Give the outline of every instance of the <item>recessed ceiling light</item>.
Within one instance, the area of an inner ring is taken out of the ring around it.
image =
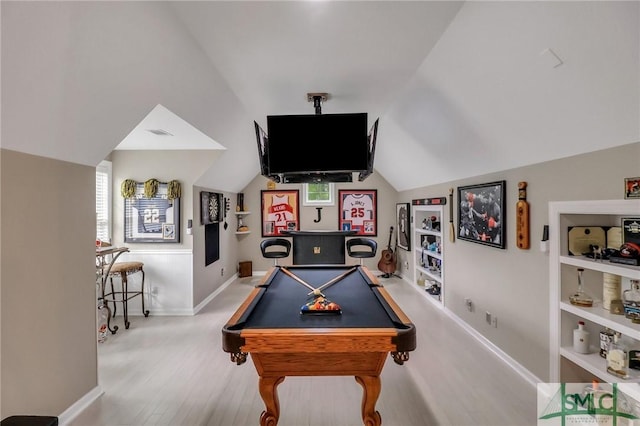
[[[164,130],[160,129],[147,129],[147,131],[152,133],[156,135],[163,136],[174,136],[174,135]]]

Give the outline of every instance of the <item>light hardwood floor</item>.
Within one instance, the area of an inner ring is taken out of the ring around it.
[[[221,328],[261,277],[239,278],[224,290],[197,315],[190,317],[131,317],[131,328],[110,336],[107,342],[99,345],[99,382],[105,393],[71,422],[69,426],[125,426],[158,425],[181,426],[234,426],[257,425],[264,406],[257,389],[258,376],[250,359],[242,366],[235,365],[221,348]],[[382,391],[377,404],[384,425],[407,426],[443,425],[460,426],[512,426],[536,424],[536,389],[508,367],[408,284],[397,278],[381,279],[382,283],[417,327],[417,348],[404,366],[397,365],[389,358],[382,372]],[[280,426],[334,426],[361,425],[360,410],[361,388],[352,377],[288,377],[278,388],[281,409]],[[117,316],[119,326],[123,318]]]

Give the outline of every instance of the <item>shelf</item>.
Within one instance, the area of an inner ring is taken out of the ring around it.
[[[559,263],[586,269],[623,276],[633,279],[640,279],[640,267],[636,266],[613,263],[606,260],[604,261],[595,261],[592,259],[585,256],[559,256]]]
[[[237,211],[233,213],[237,215],[239,216],[252,214],[251,213],[250,211]]]
[[[620,332],[622,335],[627,336],[636,340],[640,340],[640,324],[635,324],[623,315],[612,314],[607,310],[601,307],[599,303],[592,307],[580,307],[572,304],[568,301],[562,301],[560,304],[560,309],[590,321]]]
[[[560,355],[576,364],[595,376],[606,382],[610,382],[635,383],[640,382],[640,371],[631,369],[629,369],[630,378],[626,379],[623,379],[611,374],[606,371],[606,360],[599,355],[599,351],[594,349],[594,352],[589,354],[580,354],[575,352],[572,347],[560,347]]]
[[[426,235],[433,235],[439,237],[443,236],[442,235],[442,232],[440,231],[431,230],[419,228],[416,228],[415,231],[416,233]]]
[[[442,260],[442,253],[438,253],[438,252],[425,249],[419,247],[414,249],[416,253],[417,254],[421,255],[425,254],[432,257]]]
[[[250,234],[252,232],[250,231],[236,231],[235,234],[238,235]]]
[[[425,268],[418,266],[416,266],[416,271],[423,273],[423,274],[429,278],[442,284],[442,279],[441,275],[437,275],[436,273],[432,272]],[[417,276],[416,279],[417,281]]]

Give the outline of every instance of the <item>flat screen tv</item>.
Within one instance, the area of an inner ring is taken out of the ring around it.
[[[368,176],[372,174],[373,170],[374,161],[375,155],[375,151],[377,136],[379,118],[378,120],[377,118],[369,132],[368,137],[368,165],[367,170],[359,172],[358,179],[360,181],[364,181]]]
[[[269,175],[318,172],[329,173],[359,172],[368,170],[370,156],[367,130],[367,113],[348,113],[346,114],[287,115],[267,116],[267,126],[268,142],[266,156]]]

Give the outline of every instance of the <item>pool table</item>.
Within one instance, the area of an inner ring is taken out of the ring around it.
[[[276,266],[271,268],[222,329],[223,351],[230,353],[231,360],[239,365],[245,362],[249,353],[259,376],[259,391],[266,408],[261,414],[260,425],[276,425],[279,417],[279,404],[276,387],[288,376],[352,376],[364,388],[361,409],[363,424],[368,425],[381,425],[381,415],[374,409],[381,390],[380,374],[388,354],[400,365],[409,359],[409,352],[416,348],[415,327],[371,272],[363,266],[329,265],[307,265],[302,266]],[[326,298],[339,305],[342,313],[301,314],[301,308],[311,296],[312,289],[326,285],[321,292]]]

